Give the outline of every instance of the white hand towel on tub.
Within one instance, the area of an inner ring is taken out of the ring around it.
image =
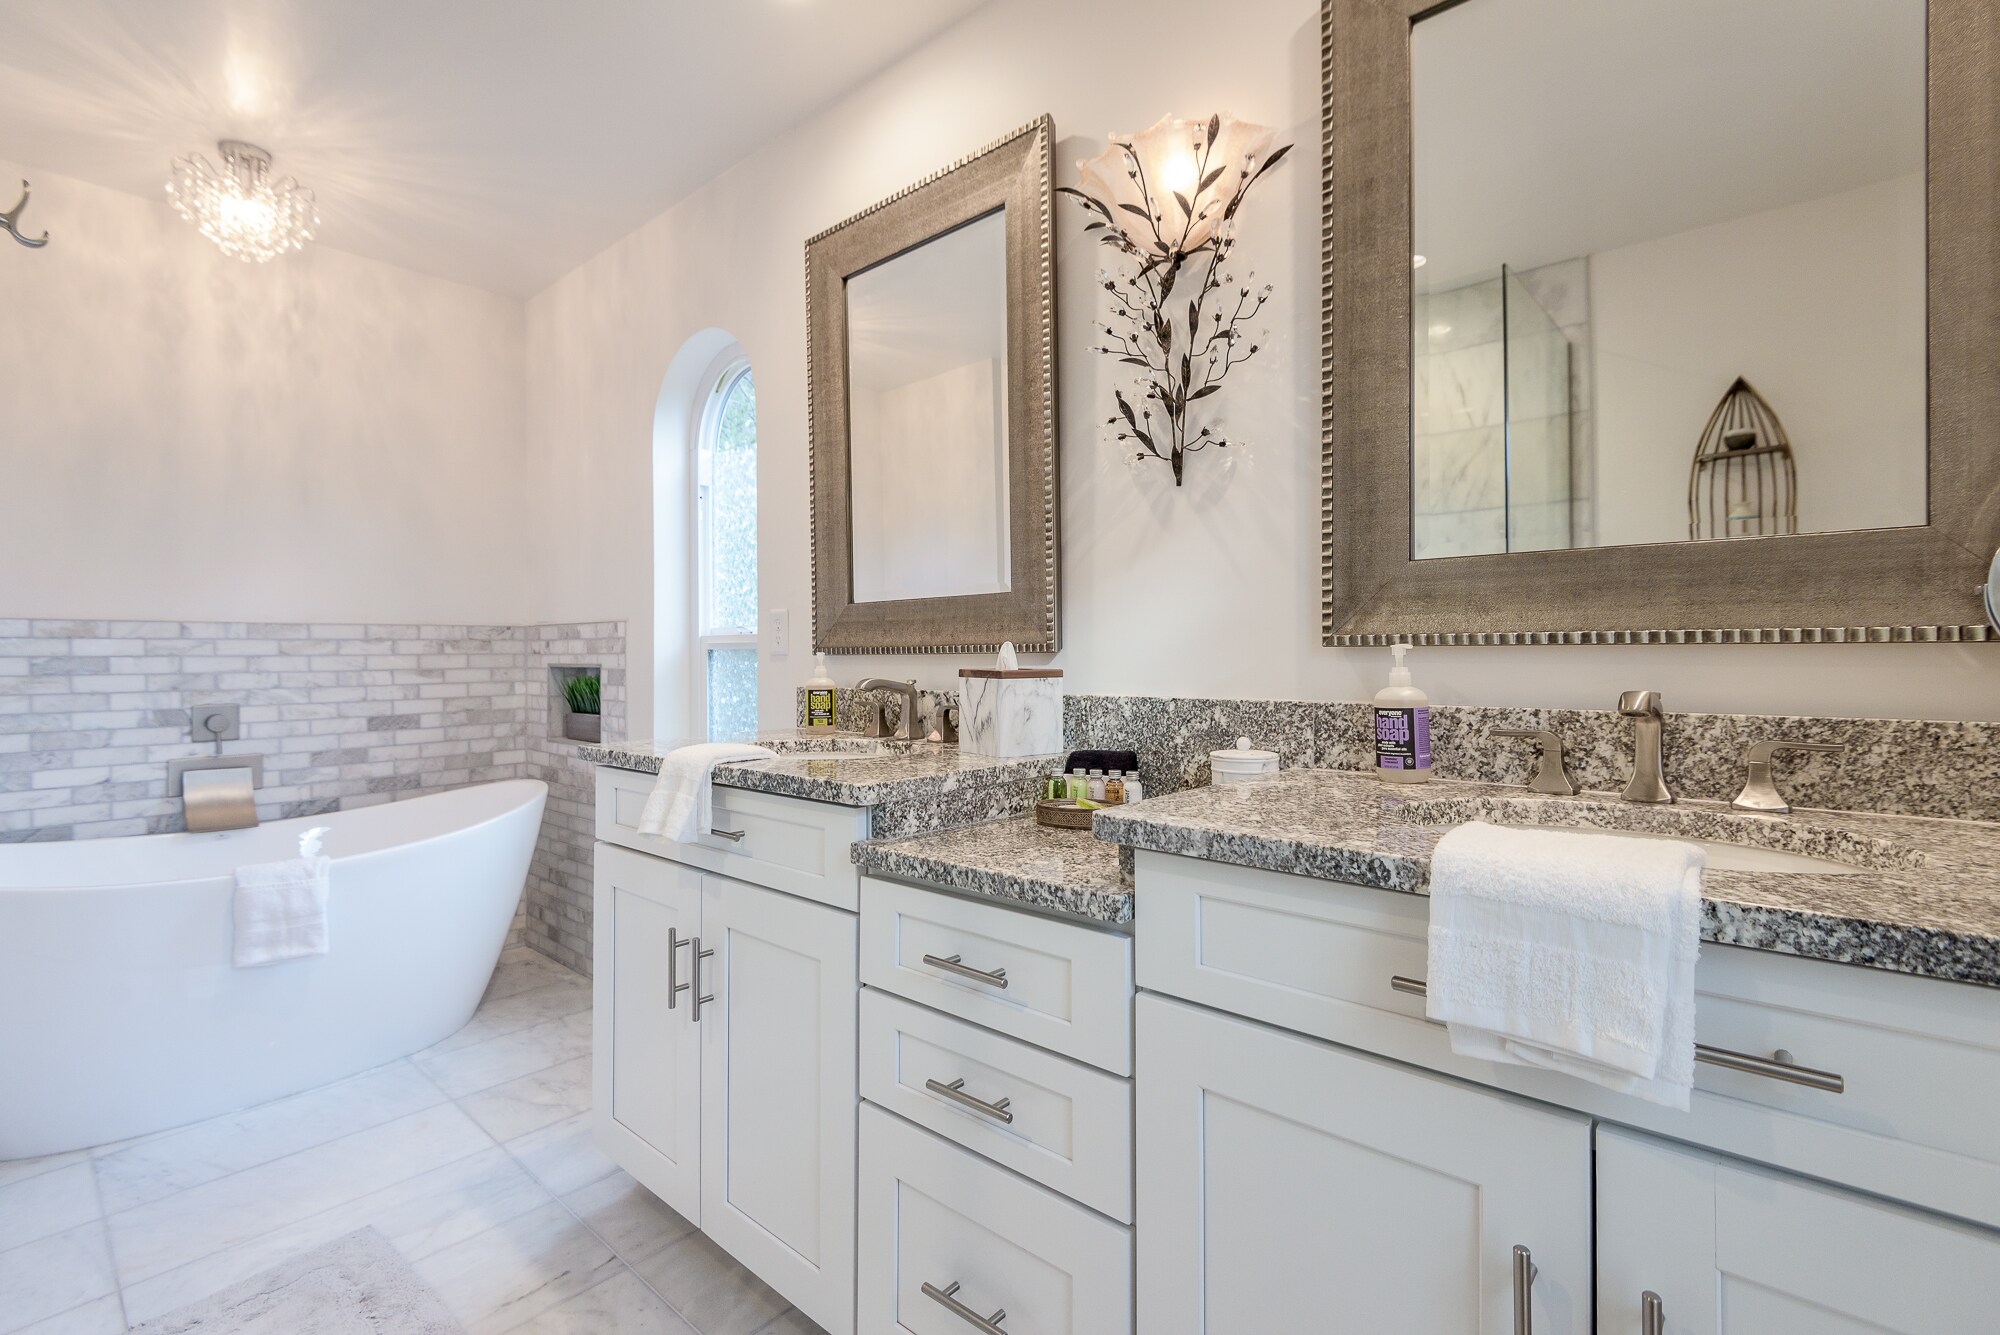
[[[720,763],[775,758],[775,751],[751,744],[707,743],[677,748],[663,757],[661,767],[637,826],[640,832],[688,843],[709,832],[714,825],[711,786],[713,768]]]
[[[282,861],[242,866],[235,869],[233,965],[240,968],[264,965],[299,957],[325,954],[328,950],[327,906],[330,881],[330,859],[320,852],[320,842],[328,827],[313,827],[299,838],[299,857]]]
[[[1427,1014],[1448,1026],[1452,1049],[1462,1055],[1554,1069],[1667,1106],[1688,1109],[1693,1075],[1696,964],[1705,855],[1698,846],[1678,841],[1579,833],[1550,827],[1510,828],[1473,822],[1445,834],[1432,857]]]

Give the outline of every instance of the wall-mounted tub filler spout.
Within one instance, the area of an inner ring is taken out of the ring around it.
[[[206,833],[256,827],[259,823],[253,791],[262,784],[263,756],[215,756],[174,759],[168,762],[168,792],[182,798],[187,832]]]
[[[1634,720],[1634,766],[1632,775],[1622,794],[1623,800],[1631,803],[1666,804],[1675,800],[1664,781],[1662,759],[1662,730],[1663,716],[1660,693],[1653,691],[1628,691],[1621,694],[1618,704],[1619,713]]]

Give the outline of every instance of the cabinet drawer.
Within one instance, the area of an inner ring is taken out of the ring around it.
[[[1122,1222],[1132,1221],[1131,1082],[1002,1036],[870,987],[864,990],[861,1005],[861,1093],[866,1098]],[[990,1105],[1006,1102],[994,1112],[963,1102],[968,1097]],[[934,1087],[963,1081],[959,1097]]]
[[[858,1286],[858,1329],[874,1335],[966,1335],[973,1318],[986,1319],[1004,1310],[1005,1329],[1044,1335],[1128,1335],[1132,1330],[1132,1232],[871,1105],[861,1108]]]
[[[724,832],[685,842],[640,833],[638,823],[656,779],[654,775],[599,766],[596,783],[596,835],[600,840],[853,911],[857,905],[857,872],[850,859],[850,845],[868,834],[868,810],[720,786],[713,788],[713,829]]]
[[[861,980],[1121,1075],[1131,1073],[1131,938],[945,894],[863,877],[862,886]]]
[[[1768,1058],[1783,1050],[1799,1065],[1840,1075],[1845,1086],[1838,1094],[1705,1062],[1697,1064],[1692,1113],[1678,1114],[1564,1076],[1456,1057],[1441,1027],[1425,1021],[1425,1000],[1393,990],[1390,977],[1425,978],[1429,900],[1422,897],[1142,852],[1137,882],[1148,916],[1137,959],[1138,982],[1146,988],[1795,1169],[2000,1224],[1994,1169],[2000,1165],[2000,1121],[1985,1113],[2000,1090],[2000,991],[1705,943],[1697,973],[1697,1041],[1711,1048]]]

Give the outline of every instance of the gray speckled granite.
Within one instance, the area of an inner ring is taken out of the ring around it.
[[[2000,986],[2000,826],[1832,811],[1801,811],[1788,818],[1738,817],[1719,804],[1686,802],[1668,809],[1631,807],[1603,794],[1543,799],[1488,785],[1439,781],[1414,789],[1392,789],[1366,774],[1294,769],[1262,783],[1200,788],[1097,814],[1095,837],[1149,850],[1412,893],[1426,891],[1430,853],[1448,826],[1475,814],[1526,823],[1628,828],[1760,844],[1867,866],[1856,874],[1709,871],[1704,879],[1704,940],[1950,980]]]
[[[1030,815],[891,842],[873,841],[853,845],[852,860],[866,874],[900,878],[1011,901],[1113,925],[1129,924],[1134,916],[1131,883],[1121,867],[1121,849],[1092,838],[1090,832],[1053,829],[1038,825]]]
[[[956,746],[791,734],[763,738],[786,751],[777,758],[716,766],[713,780],[719,785],[842,805],[875,807],[871,829],[875,838],[896,838],[931,830],[994,820],[1030,809],[1035,798],[1035,778],[1053,772],[1058,758],[1046,756],[1002,759],[961,755]],[[677,744],[641,742],[582,747],[582,755],[591,763],[657,774],[662,755]],[[841,754],[841,750],[861,746],[880,754]]]

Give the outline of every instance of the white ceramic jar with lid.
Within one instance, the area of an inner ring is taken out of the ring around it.
[[[1276,775],[1279,771],[1279,757],[1276,752],[1254,748],[1250,739],[1246,736],[1238,738],[1235,748],[1215,750],[1210,753],[1210,760],[1212,781],[1218,783],[1252,781]]]

